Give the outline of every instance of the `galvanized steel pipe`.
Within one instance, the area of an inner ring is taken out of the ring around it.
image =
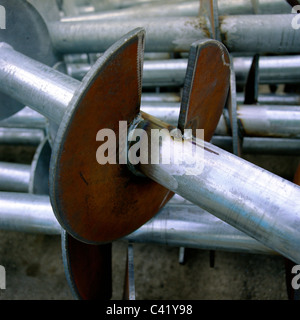
[[[8,118],[4,120],[0,121],[0,127],[5,128],[16,128],[41,129],[45,129],[47,124],[47,121],[45,117],[28,107],[26,107],[22,109],[22,110]]]
[[[44,130],[39,129],[25,128],[27,129],[21,128],[12,128],[0,127],[0,144],[3,145],[16,145],[35,146],[39,145],[41,141],[45,138],[45,134]]]
[[[4,162],[0,162],[0,191],[21,192],[28,192],[31,172],[31,167],[30,165],[15,163]]]
[[[288,105],[295,106],[300,105],[300,94],[293,94],[289,93],[283,94],[277,94],[271,93],[269,94],[259,94],[258,99],[258,104],[265,105]],[[179,92],[167,93],[155,93],[143,92],[141,97],[142,101],[146,103],[151,102],[181,102],[181,96]],[[244,93],[236,93],[237,104],[244,104]]]
[[[187,162],[179,163],[175,158],[171,158],[171,164],[139,164],[136,169],[148,177],[170,190],[197,205],[276,251],[300,264],[300,234],[299,230],[300,224],[300,187],[286,180],[235,156],[211,144],[193,138],[190,142],[195,148],[203,148],[204,155],[191,154],[192,147],[184,154],[194,158],[196,164],[203,165],[204,170],[197,170],[196,166],[190,167]],[[151,129],[171,128],[165,124],[142,112],[141,119],[136,128],[145,130],[151,137]],[[172,150],[176,150],[176,141],[170,136],[163,136],[158,155],[163,158],[164,145],[170,143]]]
[[[267,254],[277,254],[255,240],[201,209],[179,197],[175,196],[153,219],[131,234],[121,239],[127,241],[186,247],[208,250],[217,250],[252,253]],[[14,193],[4,192],[0,192],[0,229],[14,231],[55,235],[60,235],[62,230],[52,210],[50,202],[49,196]]]
[[[0,78],[2,91],[34,109],[49,119],[59,124],[65,112],[67,107],[80,83],[80,82],[43,64],[33,60],[17,52],[10,46],[4,43],[0,43]]]
[[[237,117],[239,126],[244,135],[245,136],[268,137],[279,137],[300,138],[300,106],[260,105],[237,105]],[[146,102],[142,102],[141,109],[145,112],[163,121],[176,126],[178,122],[178,118],[180,110],[180,103],[168,102]],[[230,122],[228,112],[224,111],[215,130],[215,135],[227,136],[231,134]]]
[[[51,39],[54,46],[59,52],[66,53],[97,52],[103,52],[116,41],[125,33],[138,27],[144,27],[147,34],[147,40],[145,44],[145,50],[153,52],[189,52],[191,44],[197,40],[210,37],[206,19],[202,17],[193,18],[187,17],[165,17],[163,18],[150,18],[115,21],[60,22],[50,22],[48,26]],[[277,53],[299,53],[300,49],[300,35],[298,31],[292,28],[291,23],[293,16],[292,14],[282,14],[278,15],[256,15],[220,16],[220,31],[222,40],[230,52]]]
[[[259,84],[275,84],[300,83],[300,55],[288,55],[286,56],[262,56],[259,60]],[[143,77],[143,87],[164,86],[183,86],[187,67],[187,59],[170,59],[166,60],[144,60]],[[252,57],[233,57],[233,63],[236,79],[236,83],[243,85],[246,83],[252,61]],[[91,65],[87,63],[66,63],[67,74],[80,81],[90,69]]]
[[[243,137],[242,150],[243,154],[259,154],[282,155],[287,155],[300,156],[300,139],[279,138],[257,137]],[[218,147],[223,149],[232,153],[233,151],[233,140],[231,136],[219,136],[215,135],[210,142]]]
[[[208,143],[193,139],[189,143],[204,152],[204,158],[197,159],[195,163],[204,164],[205,171],[190,175],[186,173],[189,169],[187,164],[172,163],[167,165],[159,164],[141,164],[137,169],[148,177],[199,206],[281,254],[300,264],[300,234],[299,230],[300,222],[300,187],[250,163],[236,157]],[[22,61],[24,56],[14,51],[11,47],[1,44],[0,79],[8,81],[0,81],[2,90],[14,97],[15,88],[20,88],[21,92],[17,94],[17,98],[21,100],[23,94],[28,106],[30,101],[35,104],[44,106],[36,109],[40,112],[44,112],[45,116],[51,116],[52,120],[59,123],[67,107],[66,102],[72,99],[72,92],[77,84],[76,80],[58,73],[51,69],[34,62],[35,68],[33,74],[29,72],[31,65],[30,59],[25,59],[25,67]],[[142,112],[142,120],[137,125],[148,133],[153,129],[171,128],[170,126]],[[51,75],[51,85],[54,90],[58,84],[53,80],[57,79],[61,86],[60,90],[62,97],[52,97],[48,90],[35,92],[37,88],[41,91],[41,85],[34,80],[43,78],[43,85],[47,83],[47,74]],[[64,78],[66,82],[66,87],[69,88],[67,98],[64,94]],[[27,83],[24,74],[31,80]],[[40,69],[39,77],[34,74]],[[168,137],[169,142],[175,142]],[[24,68],[29,71],[23,73]],[[51,107],[47,104],[51,101]],[[162,153],[161,147],[158,153]],[[22,85],[24,82],[25,90]]]
[[[21,231],[19,232],[39,233],[53,235],[57,235],[61,233],[61,227],[54,215],[50,202],[49,196],[36,195],[21,193],[0,192],[0,227],[2,230]]]
[[[167,205],[152,219],[137,230],[123,238],[133,243],[145,243],[192,248],[207,250],[216,250],[250,253],[271,254],[275,254],[275,252],[261,244],[254,239],[241,232],[202,209],[176,195],[175,195]]]
[[[139,17],[139,18],[146,17],[196,17],[199,15],[200,7],[200,1],[188,1],[180,2],[168,1],[168,3],[151,3],[127,8],[101,11],[102,12],[94,12],[63,17],[61,21],[66,22],[102,20],[112,20],[117,21]],[[218,15],[225,15],[260,14],[286,14],[291,13],[291,6],[286,1],[278,0],[257,0],[253,1],[245,0],[237,0],[233,1],[223,0],[218,0],[217,4],[218,6]]]

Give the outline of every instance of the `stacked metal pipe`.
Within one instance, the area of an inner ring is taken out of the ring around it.
[[[20,111],[6,117],[0,104],[0,145],[32,145],[37,147],[36,155],[31,165],[16,164],[0,162],[0,229],[61,235],[62,229],[53,212],[49,197],[48,182],[51,151],[57,128],[78,85],[100,56],[125,33],[137,27],[145,27],[147,36],[143,80],[142,111],[170,124],[177,126],[182,91],[186,73],[190,46],[196,40],[214,37],[226,46],[232,57],[232,75],[229,97],[211,143],[242,157],[242,152],[258,154],[287,154],[296,156],[300,155],[300,94],[299,90],[300,74],[300,32],[292,27],[291,22],[295,15],[287,1],[262,0],[252,1],[211,1],[215,12],[209,12],[206,1],[173,1],[168,4],[162,4],[157,1],[89,1],[63,1],[59,8],[56,1],[31,1],[46,26],[56,58],[60,63],[59,67],[65,74],[58,74],[54,68],[46,69],[25,59],[21,61],[17,53],[7,48],[0,37],[0,91],[7,96],[11,96],[23,104]],[[297,230],[273,229],[265,242],[261,242],[231,224],[232,217],[224,221],[179,196],[175,196],[159,213],[156,217],[122,240],[132,242],[155,243],[180,247],[268,254],[279,254],[265,244],[271,242],[276,243],[277,232],[290,232],[287,238],[297,238]],[[221,203],[212,210],[214,214],[230,207],[230,198],[227,203]],[[268,225],[279,223],[292,224],[293,219],[284,219],[278,215],[278,220],[270,220]],[[12,73],[4,63],[17,66]],[[234,143],[239,144],[241,152],[237,153],[234,148]],[[242,168],[249,169],[244,162],[237,162]],[[254,184],[248,183],[249,194]],[[244,217],[245,221],[251,223],[251,217]],[[279,182],[288,189],[288,182]],[[295,249],[284,248],[283,253]],[[253,57],[257,54],[261,55],[258,60]],[[267,183],[263,180],[262,185],[267,187]]]

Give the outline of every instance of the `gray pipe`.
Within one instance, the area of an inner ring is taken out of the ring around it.
[[[185,159],[193,159],[193,165],[189,164],[189,160],[178,162],[177,158],[170,153],[169,163],[140,163],[136,169],[147,177],[202,208],[269,247],[295,262],[300,264],[300,234],[299,230],[300,222],[300,187],[282,178],[237,157],[209,143],[204,142],[200,139],[193,139],[185,141],[188,146],[184,151]],[[153,129],[166,129],[167,125],[142,112],[140,121],[136,128],[145,130],[150,138]],[[162,141],[157,152],[160,159],[164,159],[166,148],[170,143],[170,150],[174,150],[175,156],[181,147],[170,135],[162,135]]]
[[[300,106],[260,105],[237,105],[237,116],[240,129],[244,136],[270,137],[300,138]],[[167,123],[177,126],[180,109],[180,103],[172,102],[147,102],[143,101],[141,107],[141,109],[145,112]],[[231,134],[230,122],[228,113],[224,111],[224,113],[220,118],[219,122],[215,131],[215,135],[225,136]]]
[[[40,114],[28,107],[26,107],[22,109],[22,110],[8,118],[4,120],[0,121],[0,127],[3,128],[16,128],[41,129],[45,129],[47,122],[46,118]]]
[[[23,192],[28,192],[29,188],[30,175],[31,165],[4,162],[0,162],[0,191]]]
[[[196,206],[186,201],[179,197],[174,197],[157,215],[157,216],[139,229],[123,239],[132,242],[138,242],[187,247],[209,250],[218,250],[253,253],[270,254],[276,253],[258,242],[223,222]],[[50,202],[49,196],[24,194],[18,193],[0,192],[0,229],[23,232],[48,234],[53,235],[60,235],[62,230],[54,215]]]
[[[187,142],[199,151],[204,150],[204,158],[196,159],[197,163],[205,165],[205,171],[195,175],[185,174],[189,169],[187,164],[181,165],[177,163],[168,165],[158,164],[139,165],[139,170],[146,176],[208,211],[274,250],[294,261],[300,263],[300,255],[298,249],[300,245],[300,235],[299,231],[300,219],[299,211],[300,187],[252,164],[242,160],[208,143],[204,143],[204,149],[199,141],[192,140]],[[1,90],[14,97],[14,91],[17,91],[16,98],[35,108],[47,117],[49,116],[58,125],[61,121],[78,81],[59,73],[24,56],[5,44],[1,46],[0,76]],[[151,129],[162,126],[168,128],[168,125],[142,112],[142,121],[138,123],[151,137]],[[29,80],[21,76],[23,68],[31,76]],[[41,79],[45,92],[41,91],[39,79]],[[50,81],[50,89],[46,86],[48,77]],[[64,96],[64,78],[66,82],[66,93]],[[57,95],[55,88],[63,95]],[[162,155],[163,149],[159,149],[159,155]],[[177,143],[169,139],[169,143]],[[189,152],[187,155],[194,157]]]
[[[150,18],[115,21],[62,22],[50,22],[48,26],[51,39],[54,46],[58,51],[64,53],[103,52],[115,42],[125,33],[130,31],[138,27],[144,27],[146,31],[146,35],[145,50],[152,52],[188,52],[192,43],[200,39],[209,38],[210,35],[205,18],[175,17],[165,17],[163,18]],[[277,53],[299,53],[300,49],[300,36],[299,32],[291,27],[291,22],[294,15],[290,14],[282,14],[278,15],[252,15],[224,16],[220,17],[220,31],[222,40],[230,52]]]
[[[61,21],[66,22],[102,20],[112,20],[117,21],[146,17],[196,17],[199,15],[200,7],[200,1],[187,1],[181,2],[175,1],[168,1],[168,3],[158,3],[156,2],[117,10],[108,10],[100,12],[94,12],[78,15],[78,14],[71,16],[63,17]],[[286,14],[291,13],[291,6],[286,1],[278,0],[258,0],[254,1],[244,0],[237,0],[233,1],[223,0],[218,0],[218,11],[219,15],[231,15],[254,14],[252,13],[261,14]]]
[[[0,126],[0,145],[13,145],[36,146],[40,144],[41,142],[45,137],[45,135],[44,130],[27,128],[26,129],[20,128],[5,128],[7,127],[1,128]]]
[[[259,137],[244,137],[242,144],[242,150],[243,154],[258,154],[281,155],[287,155],[300,156],[300,139],[277,138]],[[212,144],[222,149],[232,153],[233,151],[233,140],[231,136],[218,136],[214,135],[211,141]]]
[[[277,84],[300,83],[300,55],[288,55],[286,56],[262,56],[259,60],[259,84]],[[183,86],[187,67],[187,59],[170,59],[166,60],[149,60],[144,61],[143,76],[143,87],[174,86]],[[243,85],[246,83],[252,61],[252,57],[233,57],[233,63],[236,79],[236,83]],[[90,69],[91,65],[87,63],[66,63],[67,74],[76,79],[81,80]]]
[[[261,244],[252,238],[225,223],[214,216],[176,195],[173,199],[161,210],[159,214],[137,230],[124,238],[124,239],[134,243],[150,243],[154,244],[174,246],[207,250],[215,250],[251,253],[275,254],[275,252]]]
[[[44,234],[57,235],[61,233],[61,227],[55,217],[51,206],[49,196],[34,195],[23,193],[0,192],[0,228],[3,230],[8,230],[33,233],[40,233]]]

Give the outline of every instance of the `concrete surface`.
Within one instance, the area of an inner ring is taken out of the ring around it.
[[[287,300],[285,277],[285,265],[283,257],[215,251],[215,268],[210,267],[210,252],[204,250],[186,249],[186,261],[184,265],[178,263],[179,248],[154,245],[134,244],[134,252],[136,300],[164,300],[168,299],[219,300]],[[65,277],[61,254],[60,236],[35,235],[9,231],[0,231],[0,264],[6,268],[6,290],[0,290],[0,300],[74,300]],[[264,167],[269,170],[291,180],[299,161],[299,157],[283,156],[251,156],[245,158]],[[113,245],[113,299],[122,299],[124,281],[127,243],[116,241]],[[0,146],[0,161],[30,163],[35,150],[33,147],[14,147]]]

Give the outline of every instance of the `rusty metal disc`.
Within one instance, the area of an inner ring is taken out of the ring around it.
[[[64,231],[62,231],[61,241],[63,262],[66,278],[72,293],[75,298],[79,300],[107,300],[111,299],[112,293],[112,255],[111,244],[95,245],[87,244],[77,240]]]
[[[299,165],[294,176],[294,180],[293,180],[295,184],[300,185],[300,165]]]
[[[53,49],[47,26],[38,12],[31,4],[23,0],[3,0],[0,5],[5,8],[6,24],[5,29],[0,29],[0,42],[5,42],[12,46],[16,51],[20,52],[29,57],[42,63],[52,66],[58,59],[58,58]],[[25,106],[4,94],[0,93],[0,99],[1,103],[0,108],[0,120],[4,119],[14,114],[22,109]]]
[[[184,128],[192,129],[195,136],[195,129],[204,129],[204,137],[205,141],[210,141],[218,124],[220,118],[228,95],[230,80],[230,61],[228,52],[224,45],[217,40],[201,40],[192,44],[189,56],[188,64],[183,91],[178,127],[183,132]]]
[[[139,28],[126,35],[105,52],[85,77],[80,87],[75,94],[58,130],[52,154],[50,180],[50,198],[56,217],[63,227],[75,238],[81,241],[92,244],[107,243],[121,238],[137,229],[153,217],[167,202],[174,195],[170,191],[147,178],[134,176],[128,169],[127,164],[111,164],[99,165],[96,159],[96,152],[100,144],[96,139],[97,132],[102,129],[111,129],[116,134],[117,146],[119,142],[119,121],[127,121],[128,127],[138,114],[140,109],[142,69],[143,59],[144,30]],[[193,76],[189,78],[191,90],[185,95],[188,99],[187,117],[182,123],[189,119],[197,127],[213,132],[217,124],[228,93],[229,66],[226,51],[214,42],[207,41],[201,48],[197,45],[190,66],[194,66]]]
[[[154,216],[165,203],[168,198],[169,191],[149,179],[134,176],[128,169],[126,164],[110,164],[100,165],[96,159],[96,151],[101,144],[95,140],[99,130],[108,128],[114,130],[118,141],[119,129],[119,121],[127,121],[128,125],[132,122],[139,112],[140,108],[143,55],[144,29],[138,29],[128,34],[112,46],[95,64],[83,80],[72,101],[64,117],[57,133],[55,143],[53,148],[50,169],[50,196],[55,215],[63,227],[75,238],[86,243],[95,244],[113,241],[134,231]]]

